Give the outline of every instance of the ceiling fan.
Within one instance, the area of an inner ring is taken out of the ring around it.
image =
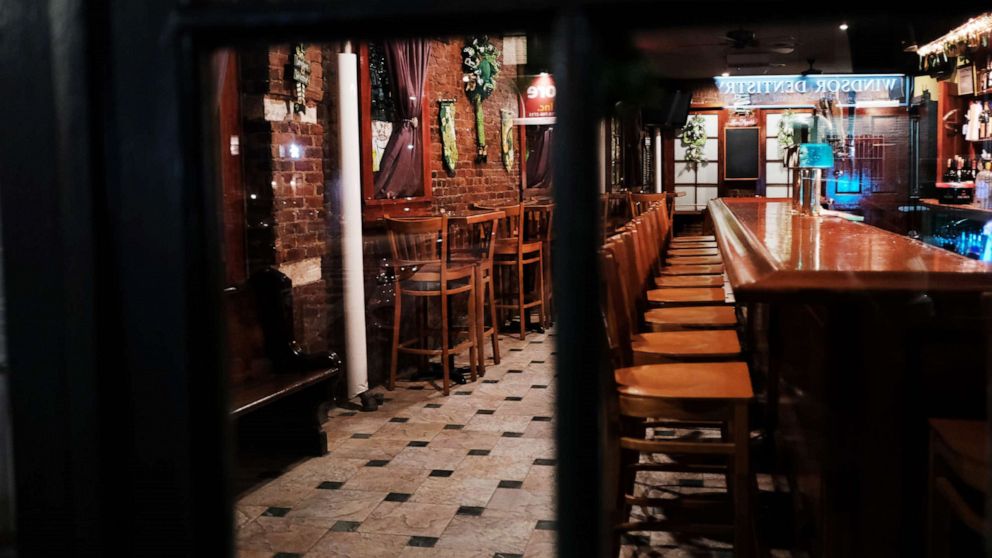
[[[755,31],[742,28],[729,30],[715,42],[680,45],[676,48],[683,49],[709,47],[727,47],[737,51],[760,52],[772,54],[792,54],[798,45],[796,38],[788,35],[768,36],[760,36]]]
[[[807,63],[809,64],[809,68],[800,73],[804,76],[814,75],[818,75],[823,73],[822,69],[814,68],[815,58],[807,58]]]

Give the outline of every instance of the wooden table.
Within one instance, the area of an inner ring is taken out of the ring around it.
[[[867,225],[833,217],[812,218],[792,215],[789,202],[754,198],[711,200],[709,210],[735,299],[747,306],[749,346],[753,348],[755,384],[768,402],[764,422],[794,482],[798,536],[815,556],[923,556],[928,417],[982,418],[985,410],[986,321],[980,310],[981,293],[992,290],[992,268],[941,249]]]

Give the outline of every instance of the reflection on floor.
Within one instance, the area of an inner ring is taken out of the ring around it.
[[[422,382],[401,383],[394,392],[385,392],[386,402],[376,413],[365,413],[335,409],[326,425],[331,454],[298,462],[273,479],[242,494],[236,508],[238,557],[247,558],[282,556],[373,558],[428,556],[451,557],[554,557],[555,514],[553,492],[556,479],[556,454],[554,444],[554,334],[531,334],[523,341],[507,336],[501,337],[502,364],[488,366],[486,376],[475,383],[455,387],[448,398]]]

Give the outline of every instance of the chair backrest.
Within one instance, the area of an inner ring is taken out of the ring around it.
[[[623,280],[620,271],[623,265],[620,255],[621,245],[618,241],[611,241],[606,243],[600,254],[601,277],[604,283],[603,295],[601,303],[605,322],[610,351],[611,360],[615,368],[629,366],[632,362],[631,337],[633,333],[629,319],[627,302],[624,292]]]
[[[630,211],[632,216],[638,216],[647,211],[650,206],[656,203],[664,202],[666,195],[663,193],[629,193],[628,198],[630,206]]]
[[[553,215],[554,206],[551,204],[543,204],[541,205],[527,205],[523,206],[523,217],[525,237],[528,242],[540,241],[549,243],[552,237]]]
[[[447,250],[447,218],[442,216],[421,219],[395,218],[385,218],[388,237],[393,262],[394,266],[416,266],[432,263],[443,263]]]
[[[461,224],[457,226],[449,223],[448,232],[448,246],[452,259],[464,255],[471,259],[487,262],[492,262],[494,254],[497,231],[500,218],[496,212],[481,218],[470,224]]]

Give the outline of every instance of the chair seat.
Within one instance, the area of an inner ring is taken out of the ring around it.
[[[718,249],[714,248],[674,248],[668,251],[668,256],[708,256],[719,255]]]
[[[697,264],[719,264],[723,262],[720,256],[678,256],[674,257],[670,257],[665,260],[670,265]]]
[[[674,275],[670,276],[661,276],[655,278],[655,285],[660,288],[712,287],[719,287],[723,285],[724,279],[722,275]]]
[[[672,242],[699,242],[714,241],[716,240],[715,236],[711,235],[687,235],[685,236],[677,236],[672,239]]]
[[[754,397],[747,366],[744,362],[718,362],[714,363],[681,363],[646,365],[623,368],[614,371],[618,391],[624,395],[670,399],[749,399]]]
[[[988,458],[986,454],[987,440],[987,430],[985,421],[953,419],[930,419],[930,425],[935,435],[944,446],[939,450],[943,459],[956,475],[978,491],[985,492],[988,466]]]
[[[639,355],[649,357],[666,357],[675,358],[708,357],[713,358],[730,357],[740,354],[741,348],[736,332],[732,330],[703,330],[700,331],[652,332],[634,335],[631,339],[632,347],[636,360]]]
[[[720,274],[724,272],[724,265],[716,265],[710,264],[706,265],[692,264],[686,265],[671,265],[662,267],[660,272],[661,276],[684,275],[701,275]]]
[[[731,306],[722,305],[720,306],[696,306],[652,309],[644,313],[644,320],[649,324],[675,326],[693,326],[728,327],[737,325],[737,318],[735,309]]]
[[[493,252],[498,255],[516,255],[517,251],[517,244],[515,239],[503,239],[497,241]],[[522,244],[521,250],[525,255],[536,252],[542,247],[542,241],[536,241],[532,242],[526,242]]]
[[[401,281],[401,288],[405,291],[436,291],[440,289],[440,265],[436,263],[431,263],[422,266],[411,276]],[[474,264],[464,263],[448,264],[446,278],[449,283],[449,288],[454,288],[450,283],[454,281],[465,283],[474,273]]]
[[[660,288],[647,291],[647,301],[654,303],[704,302],[723,302],[726,297],[725,291],[721,288]]]

